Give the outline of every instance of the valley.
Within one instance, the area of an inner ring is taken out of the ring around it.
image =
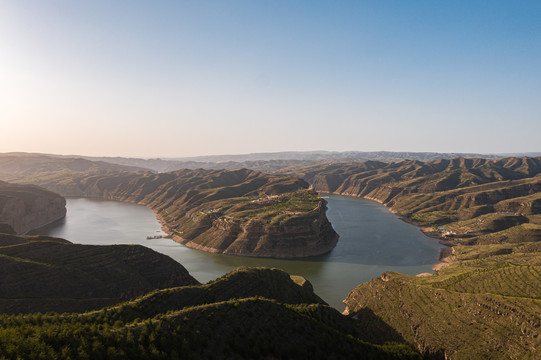
[[[269,175],[245,169],[232,171],[222,170],[179,170],[174,172],[155,174],[150,172],[116,171],[107,169],[75,171],[69,168],[64,171],[27,175],[23,171],[19,177],[12,177],[12,181],[35,184],[65,196],[76,196],[116,200],[145,205],[155,211],[165,230],[173,239],[187,246],[215,253],[246,256],[291,258],[319,255],[330,251],[336,244],[338,237],[325,215],[326,203],[304,181],[297,178],[280,175]]]
[[[227,281],[215,291],[210,289],[224,279],[199,286],[185,269],[181,271],[191,284],[155,285],[165,289],[145,295],[150,290],[143,282],[133,286],[122,280],[127,287],[116,292],[107,289],[87,304],[80,295],[82,288],[100,288],[97,284],[70,286],[75,295],[65,294],[60,301],[30,282],[36,280],[44,284],[68,273],[84,278],[95,270],[77,260],[67,269],[83,248],[61,239],[41,236],[21,237],[15,234],[14,222],[4,221],[2,259],[7,273],[24,276],[6,277],[4,289],[17,289],[22,293],[2,298],[5,313],[23,313],[43,306],[42,311],[65,309],[79,312],[112,304],[117,307],[87,313],[59,315],[33,325],[36,333],[71,323],[83,324],[86,319],[107,329],[97,332],[83,326],[85,333],[99,342],[127,352],[133,351],[128,338],[136,333],[146,346],[160,356],[170,355],[172,350],[193,351],[191,345],[155,343],[143,334],[173,334],[175,341],[194,343],[189,334],[201,324],[208,310],[212,316],[206,326],[215,327],[231,315],[252,318],[255,310],[273,318],[291,319],[299,327],[306,318],[321,337],[332,326],[333,344],[344,343],[339,348],[322,342],[308,346],[323,347],[337,358],[355,357],[358,352],[368,351],[384,358],[477,359],[533,358],[539,356],[541,257],[540,185],[541,158],[495,159],[443,159],[425,162],[405,160],[393,163],[371,161],[355,163],[328,162],[289,168],[272,175],[248,170],[184,170],[157,174],[147,171],[104,168],[87,168],[49,173],[12,173],[12,180],[22,183],[31,182],[62,194],[122,201],[145,205],[155,211],[167,231],[176,241],[211,253],[281,258],[325,254],[336,246],[338,238],[326,215],[328,203],[316,192],[361,197],[376,201],[446,245],[436,274],[407,275],[388,271],[354,287],[345,298],[346,311],[341,315],[323,302],[304,278],[291,276],[294,286],[276,278],[271,285],[256,285],[268,275],[246,276],[275,270],[242,268],[224,276]],[[294,352],[286,340],[276,336],[268,347],[260,337],[250,335],[257,351],[231,345],[237,335],[224,342],[214,341],[212,351],[257,355],[250,350],[281,357]],[[35,344],[53,351],[67,351],[68,343],[89,354],[115,350],[85,345],[78,337],[64,337],[55,346],[43,339]],[[15,337],[31,320],[30,315],[4,316],[3,320]],[[108,250],[99,253],[117,265],[125,255],[123,248],[105,246]],[[152,259],[142,248],[127,246],[141,258]],[[44,277],[23,277],[45,265]],[[149,316],[142,329],[134,317]],[[112,267],[104,270],[113,280],[116,269]],[[4,337],[7,348],[19,349]],[[69,297],[78,298],[80,308]],[[60,265],[51,254],[62,258]],[[27,188],[31,185],[3,185]],[[281,321],[278,326],[294,326]],[[25,296],[40,300],[26,301]],[[260,328],[261,335],[270,330]],[[12,284],[28,284],[17,288]]]
[[[439,238],[451,248],[443,253],[445,262],[437,266],[437,274],[414,277],[396,273],[386,273],[355,288],[346,299],[346,313],[361,320],[365,311],[371,311],[392,327],[408,341],[433,358],[472,359],[482,358],[490,353],[490,359],[523,358],[536,358],[539,354],[539,335],[541,308],[539,289],[541,285],[541,224],[540,220],[541,158],[510,158],[495,160],[461,158],[428,162],[406,161],[395,163],[331,164],[302,167],[292,172],[311,183],[316,190],[368,198],[384,204],[407,221],[421,226],[428,235]]]

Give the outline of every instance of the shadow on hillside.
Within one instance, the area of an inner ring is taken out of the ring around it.
[[[395,342],[406,343],[405,339],[393,328],[384,321],[369,308],[363,308],[351,316],[358,321],[358,338],[367,342],[378,344],[381,344],[389,342]]]

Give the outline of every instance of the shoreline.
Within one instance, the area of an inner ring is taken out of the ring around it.
[[[154,213],[157,219],[161,226],[161,230],[167,234],[166,238],[169,238],[178,243],[189,248],[210,253],[230,256],[234,256],[254,258],[272,259],[287,260],[295,260],[317,256],[323,255],[329,253],[335,247],[337,242],[339,238],[339,234],[336,238],[336,241],[330,249],[325,249],[322,253],[318,252],[314,254],[292,257],[268,256],[244,254],[227,253],[214,248],[210,248],[193,242],[192,240],[184,239],[177,233],[173,231],[168,227],[166,222],[160,214],[155,210],[151,209]]]
[[[46,222],[38,226],[18,235],[30,235],[31,232],[35,231],[52,224],[56,222],[60,221],[66,217],[67,213],[64,214],[64,215],[58,218],[51,221]]]
[[[430,238],[439,240],[438,242],[442,247],[438,258],[438,262],[433,265],[432,270],[436,272],[430,275],[438,274],[437,272],[452,263],[451,256],[454,252],[453,246],[442,243],[445,239],[442,237],[440,232],[436,231],[431,227],[424,224],[417,223],[401,215],[385,204],[381,201],[374,198],[350,194],[331,192],[318,192],[318,194],[329,194],[350,197],[365,199],[371,201],[373,201],[385,207],[390,212],[395,215],[401,220],[418,228],[421,233]],[[420,273],[415,276],[425,276],[430,273]]]
[[[309,255],[301,257],[274,257],[254,256],[243,254],[226,254],[216,249],[203,246],[192,242],[183,238],[175,232],[170,229],[161,215],[154,209],[143,202],[138,202],[127,200],[122,200],[112,197],[82,196],[85,198],[90,198],[106,200],[110,200],[130,203],[144,206],[152,210],[161,226],[161,230],[167,234],[166,238],[169,238],[176,242],[189,248],[210,253],[228,255],[232,256],[269,258],[282,259],[297,259],[321,255],[329,252],[330,250],[326,251],[321,254]],[[329,194],[356,198],[360,198],[375,202],[385,207],[389,211],[395,215],[401,220],[416,227],[426,236],[434,239],[438,239],[443,247],[440,249],[439,262],[433,264],[432,269],[436,273],[443,268],[451,263],[450,256],[446,256],[447,251],[454,251],[451,246],[441,243],[443,239],[439,234],[439,232],[435,231],[430,227],[423,227],[423,225],[415,223],[394,211],[382,202],[375,199],[349,194],[345,194],[333,192],[318,192],[322,197],[322,194]],[[76,199],[79,196],[68,196]],[[423,229],[429,229],[433,231],[424,231]]]

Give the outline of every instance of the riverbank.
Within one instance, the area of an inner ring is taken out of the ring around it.
[[[68,215],[65,219],[45,227],[41,234],[64,238],[74,243],[99,245],[114,244],[139,244],[169,256],[184,266],[194,278],[203,283],[213,280],[240,266],[279,268],[291,274],[301,275],[312,283],[316,293],[337,310],[342,311],[344,307],[342,300],[356,286],[389,271],[412,275],[431,271],[433,259],[438,257],[439,249],[415,228],[403,222],[376,203],[349,197],[333,196],[328,201],[328,216],[341,236],[335,248],[329,254],[299,259],[283,259],[225,255],[201,251],[181,245],[178,237],[147,240],[147,236],[154,233],[164,225],[158,221],[156,212],[140,204],[93,198],[67,198]]]
[[[384,206],[389,212],[397,216],[397,218],[406,223],[417,227],[421,233],[430,238],[439,240],[438,243],[442,246],[438,259],[439,262],[433,263],[432,270],[436,272],[440,270],[451,263],[453,259],[449,256],[453,251],[452,246],[441,242],[445,240],[441,232],[437,231],[432,227],[428,227],[424,224],[418,223],[401,215],[380,200],[376,198],[364,196],[358,196],[353,194],[345,193],[344,194],[335,192],[321,192],[319,196],[336,195],[369,200]],[[421,273],[417,275],[425,276],[426,273]]]

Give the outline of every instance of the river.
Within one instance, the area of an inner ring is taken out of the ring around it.
[[[431,272],[432,265],[437,263],[441,246],[438,241],[422,234],[417,227],[402,221],[385,207],[373,201],[358,198],[335,195],[325,195],[328,205],[327,216],[340,236],[337,246],[329,253],[325,255],[297,260],[255,258],[213,254],[188,248],[167,238],[147,240],[147,236],[164,235],[153,212],[144,206],[114,201],[83,198],[67,198],[67,215],[64,219],[33,232],[65,238],[75,243],[99,245],[120,244],[140,244],[167,255],[179,262],[200,282],[209,282],[239,266],[260,266],[280,268],[291,274],[302,275],[312,283],[317,294],[331,305],[341,311],[345,308],[342,301],[355,286],[378,276],[385,271],[393,271],[413,275],[423,272]]]

